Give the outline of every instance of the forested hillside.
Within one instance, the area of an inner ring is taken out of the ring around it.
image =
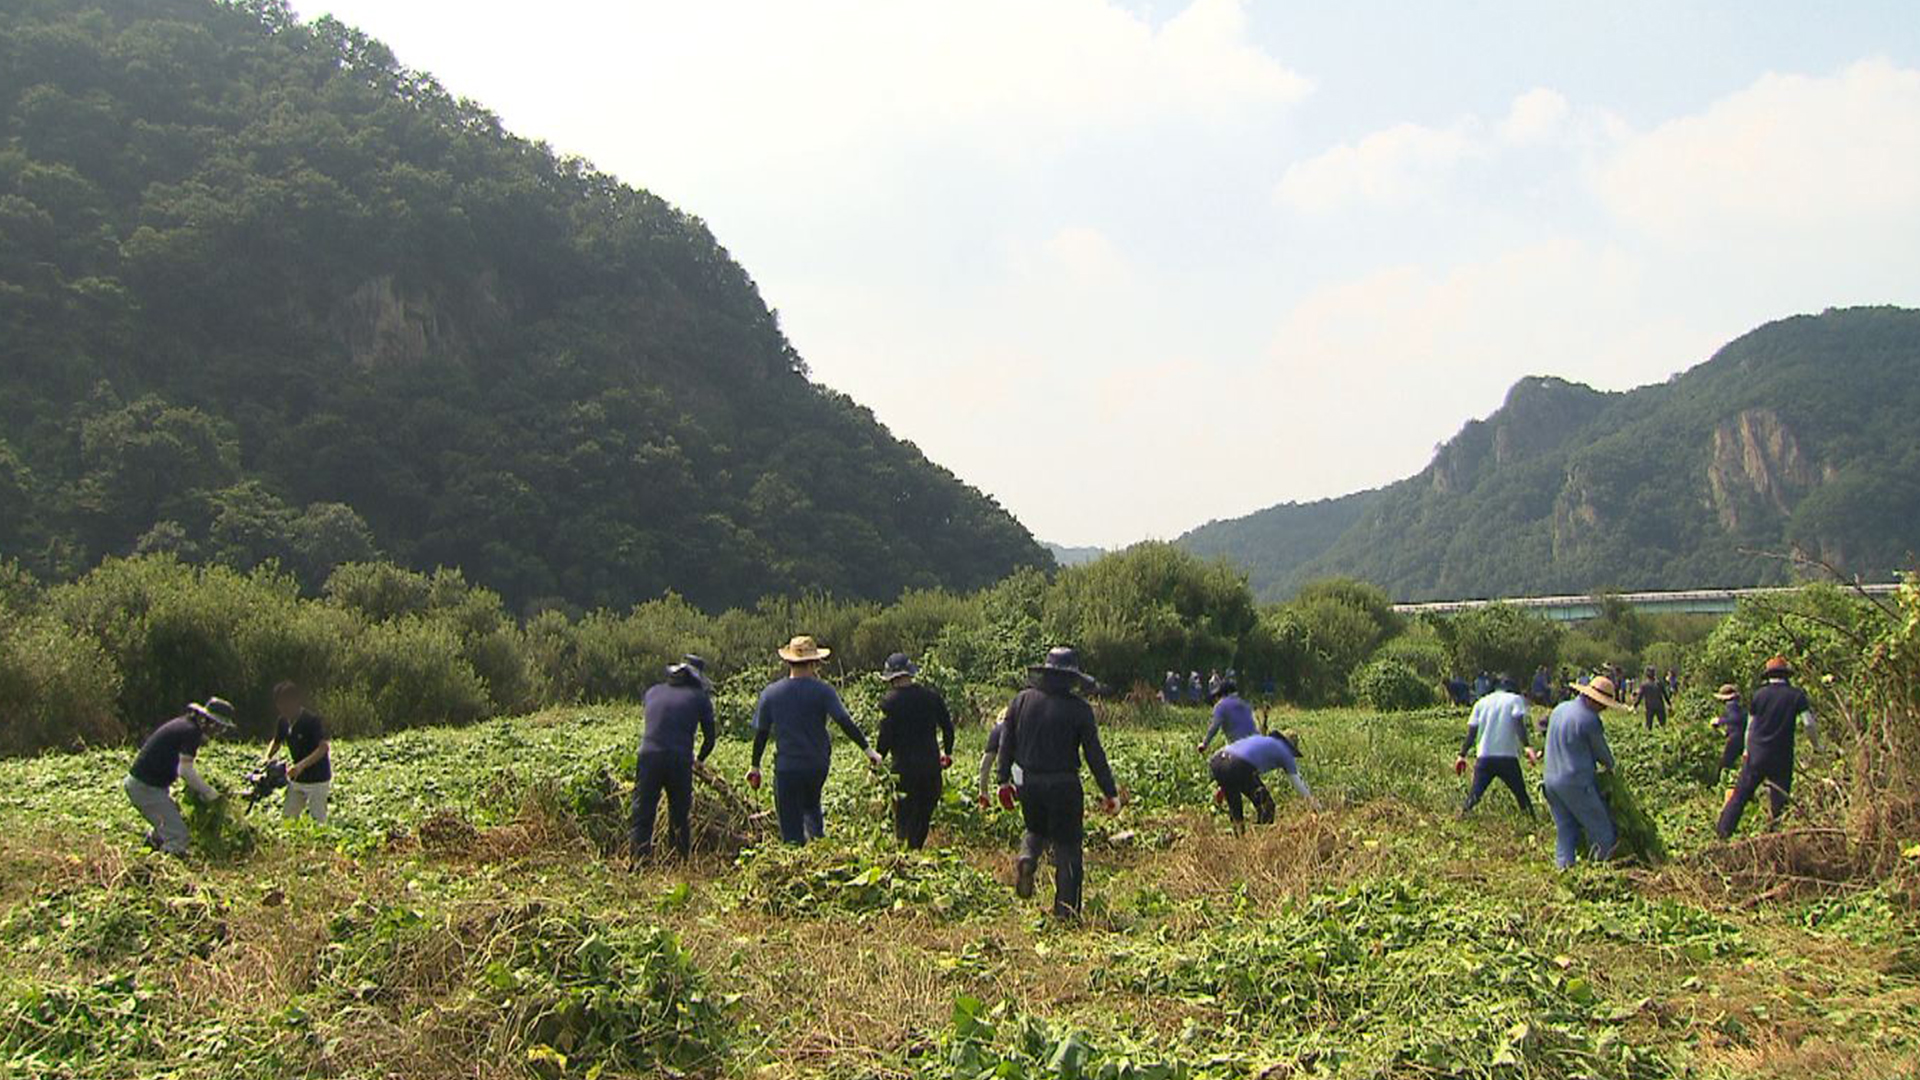
[[[1763,553],[1797,550],[1856,574],[1885,579],[1920,553],[1920,311],[1864,307],[1788,319],[1758,328],[1667,383],[1614,394],[1548,377],[1523,380],[1491,418],[1469,422],[1422,473],[1375,492],[1304,506],[1284,506],[1194,530],[1179,542],[1197,553],[1225,556],[1247,569],[1261,595],[1281,598],[1317,576],[1351,575],[1380,584],[1400,599],[1489,596],[1564,591],[1754,585],[1784,581],[1792,566]]]
[[[298,24],[279,0],[220,4],[205,0],[25,0],[0,7],[0,550],[49,580],[70,577],[110,554],[159,551],[245,566],[276,558],[314,587],[337,562],[379,555],[418,567],[455,566],[522,606],[548,600],[619,607],[670,589],[710,608],[801,589],[889,599],[908,586],[974,588],[1049,557],[1008,513],[890,434],[855,402],[815,385],[751,280],[696,217],[506,131],[495,116],[398,65],[385,47],[333,21]]]

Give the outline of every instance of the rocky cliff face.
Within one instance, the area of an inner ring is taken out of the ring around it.
[[[1714,429],[1707,478],[1713,505],[1720,522],[1731,533],[1756,524],[1753,517],[1771,512],[1783,518],[1791,514],[1793,507],[1820,479],[1792,431],[1772,409],[1754,407],[1724,421]]]

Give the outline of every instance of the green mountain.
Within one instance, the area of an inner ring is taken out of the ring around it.
[[[1107,549],[1095,546],[1074,546],[1062,545],[1050,542],[1042,542],[1057,564],[1063,567],[1082,565],[1094,561],[1108,553]]]
[[[377,553],[420,567],[457,566],[516,601],[621,606],[671,589],[707,607],[804,590],[889,599],[908,586],[977,587],[1049,556],[1011,515],[892,435],[854,401],[814,384],[751,280],[696,217],[505,130],[495,116],[397,64],[387,48],[332,20],[299,24],[280,0],[27,0],[0,6],[0,551],[46,577],[66,577],[110,554],[159,549],[246,565],[274,557],[315,583],[336,562]]]
[[[1790,580],[1796,569],[1775,556],[1792,551],[1874,579],[1910,566],[1920,547],[1920,310],[1860,308],[1786,319],[1752,331],[1668,382],[1613,394],[1553,378],[1529,378],[1515,385],[1497,413],[1466,425],[1421,473],[1384,488],[1317,503],[1277,506],[1237,520],[1208,523],[1178,541],[1195,552],[1227,558],[1246,568],[1263,597],[1283,598],[1311,578],[1346,574],[1374,581],[1407,600],[1635,589],[1757,585]]]

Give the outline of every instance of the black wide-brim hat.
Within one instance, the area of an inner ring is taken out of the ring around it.
[[[1070,675],[1081,680],[1088,685],[1095,685],[1097,680],[1082,670],[1077,650],[1067,647],[1059,647],[1050,650],[1044,662],[1029,667],[1029,673],[1056,673]]]

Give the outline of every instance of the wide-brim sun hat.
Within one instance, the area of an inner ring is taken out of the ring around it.
[[[825,660],[832,655],[832,651],[819,645],[812,636],[799,635],[792,638],[788,645],[777,650],[779,657],[790,663],[798,664],[817,663]]]
[[[237,714],[233,705],[225,699],[216,696],[208,698],[204,704],[189,704],[188,710],[222,728],[231,729],[237,726]]]
[[[1076,649],[1068,647],[1057,647],[1050,650],[1044,662],[1029,666],[1029,673],[1052,673],[1070,675],[1090,685],[1096,684],[1096,680],[1081,668],[1080,659]]]
[[[887,657],[879,676],[887,682],[918,675],[921,669],[906,653],[896,653]]]
[[[1627,707],[1615,697],[1617,690],[1612,680],[1605,676],[1596,676],[1587,683],[1574,686],[1574,692],[1605,708],[1623,709]]]
[[[1734,684],[1723,684],[1715,691],[1714,696],[1717,700],[1726,701],[1732,700],[1739,696],[1739,690]]]
[[[686,654],[681,661],[668,666],[666,670],[670,677],[690,675],[698,682],[704,685],[712,685],[705,673],[706,659],[696,654]]]

